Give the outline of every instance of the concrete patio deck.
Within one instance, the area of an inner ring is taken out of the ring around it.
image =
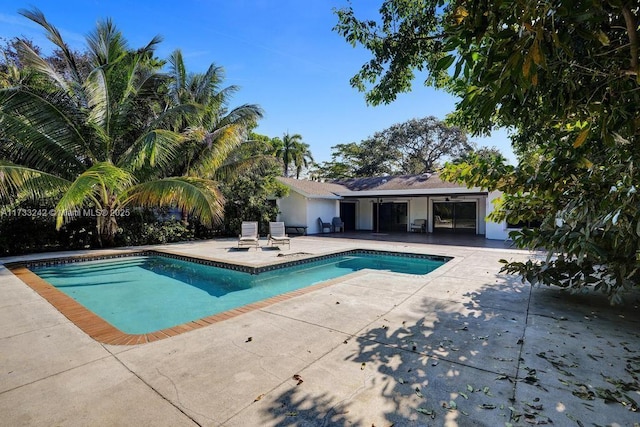
[[[499,259],[525,260],[532,254],[503,247],[482,247],[398,239],[384,241],[336,235],[293,237],[290,250],[237,250],[233,239],[156,246],[152,249],[255,265],[269,264],[284,259],[278,254],[316,254],[358,248],[425,253],[455,258],[426,277],[367,271],[352,274],[329,286],[215,324],[163,340],[135,346],[104,345],[90,338],[2,265],[0,275],[0,425],[139,426],[491,426],[549,424],[556,426],[638,426],[640,422],[640,322],[639,299],[633,296],[625,306],[611,307],[600,295],[571,295],[552,288],[532,288],[515,277],[499,274]],[[0,259],[4,263],[25,259],[87,254],[90,250]]]

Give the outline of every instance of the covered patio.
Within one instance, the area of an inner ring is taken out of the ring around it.
[[[488,221],[487,217],[493,209],[493,201],[501,195],[497,192],[488,192],[478,188],[467,188],[441,180],[437,174],[358,178],[328,182],[286,178],[278,179],[290,189],[289,195],[276,201],[280,211],[279,220],[293,226],[305,225],[309,234],[317,234],[325,232],[318,225],[337,217],[344,223],[344,231],[366,231],[380,233],[394,233],[415,230],[412,224],[419,222],[424,225],[422,232],[438,234],[459,234],[476,235],[491,240],[506,240],[508,236],[507,224]]]

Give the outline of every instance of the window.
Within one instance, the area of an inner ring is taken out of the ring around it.
[[[433,202],[433,232],[450,232],[476,234],[476,216],[477,206],[476,202]]]

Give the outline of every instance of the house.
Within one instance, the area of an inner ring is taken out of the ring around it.
[[[345,231],[410,232],[417,220],[426,220],[424,231],[431,233],[465,233],[483,235],[488,239],[507,240],[509,230],[506,225],[487,221],[486,217],[493,209],[492,201],[501,195],[497,192],[488,192],[478,188],[468,188],[441,180],[437,174],[413,175],[358,178],[327,182],[282,178],[277,178],[290,189],[289,195],[276,201],[280,211],[279,220],[288,225],[305,227],[308,234],[322,233],[317,218],[329,223],[333,217],[340,217],[345,225]]]

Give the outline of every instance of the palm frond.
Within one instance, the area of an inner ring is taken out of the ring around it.
[[[199,145],[199,151],[196,155],[190,171],[186,171],[189,175],[202,176],[211,176],[220,167],[226,162],[230,154],[242,144],[245,130],[243,126],[235,125],[229,125],[214,130],[214,132],[205,134],[205,138]]]
[[[169,91],[169,95],[175,104],[180,104],[183,102],[182,95],[187,83],[187,74],[181,50],[178,49],[172,52],[168,59],[169,65],[169,72],[170,82],[168,86]]]
[[[202,103],[207,103],[208,99],[214,94],[219,93],[218,89],[221,83],[224,79],[224,71],[223,67],[217,66],[215,64],[211,64],[205,73],[197,76],[201,76],[199,80],[194,79],[193,87],[196,101]],[[229,96],[233,92],[237,91],[237,87],[233,85],[233,89],[228,90]],[[227,96],[222,99],[226,102]]]
[[[20,9],[19,13],[42,27],[46,30],[46,37],[55,45],[59,48],[66,63],[67,67],[72,79],[77,85],[81,85],[81,77],[72,51],[64,41],[60,33],[55,26],[51,25],[46,19],[43,13],[39,9],[34,7],[30,10]]]
[[[182,119],[186,121],[190,118],[196,116],[199,110],[199,106],[195,104],[181,104],[166,109],[160,113],[154,118],[149,121],[148,128],[168,128],[168,125]]]
[[[94,165],[78,176],[68,187],[65,193],[56,206],[56,226],[58,230],[64,223],[70,219],[71,213],[84,206],[89,202],[93,202],[96,208],[115,205],[118,200],[116,195],[126,193],[124,192],[136,183],[135,177],[131,173],[108,162],[101,162]]]
[[[222,218],[223,200],[221,193],[213,181],[198,178],[186,177],[172,177],[163,179],[141,183],[133,187],[127,192],[126,197],[123,201],[123,205],[133,205],[143,207],[172,206],[188,212],[192,215],[198,217],[203,224],[211,226],[220,223]]]
[[[244,104],[233,109],[220,119],[220,125],[224,126],[224,125],[233,123],[236,124],[241,124],[245,126],[253,124],[263,117],[264,111],[258,104]]]
[[[134,99],[138,96],[140,88],[145,85],[148,79],[153,77],[154,73],[147,69],[143,62],[144,58],[140,55],[134,55],[130,58],[130,62],[124,70],[127,73],[124,87],[125,89],[120,97],[119,102],[124,102],[130,99]]]
[[[102,67],[108,64],[114,64],[122,60],[128,53],[129,49],[127,43],[122,34],[116,27],[111,19],[97,22],[96,29],[87,35],[86,39],[95,67]]]
[[[261,173],[266,172],[273,168],[280,167],[280,162],[274,157],[270,155],[264,155],[260,154],[248,157],[242,157],[235,159],[231,159],[218,167],[213,175],[213,179],[226,182],[231,181],[242,175],[245,175],[253,170]]]
[[[85,90],[87,97],[88,106],[90,111],[87,120],[94,126],[104,128],[108,135],[108,128],[110,113],[110,94],[108,88],[108,83],[103,68],[99,67],[92,70],[85,82]]]
[[[19,39],[17,48],[26,66],[33,68],[37,72],[45,76],[59,88],[68,93],[73,93],[73,91],[69,81],[60,73],[53,68],[51,64],[39,56],[28,44]]]
[[[63,178],[34,169],[4,161],[0,161],[0,199],[7,201],[19,198],[24,199],[37,200],[48,199],[65,190],[70,185],[70,181]]]
[[[223,88],[218,91],[217,88],[212,91],[210,104],[218,108],[219,109],[226,108],[229,102],[229,100],[235,93],[239,91],[239,86],[233,85]]]
[[[178,148],[180,144],[184,139],[182,135],[171,131],[160,129],[156,129],[146,133],[140,138],[134,142],[118,161],[118,166],[131,171],[136,171],[148,165],[159,171],[162,171],[169,167],[178,154]]]
[[[92,151],[83,131],[76,124],[83,118],[81,113],[69,104],[66,96],[63,92],[40,93],[20,88],[0,89],[0,135],[11,142],[13,154],[21,156],[19,162],[30,167],[48,172],[55,172],[63,176],[65,172],[71,174],[84,168],[79,157],[92,155]]]
[[[137,52],[138,54],[143,55],[149,56],[152,55],[155,50],[156,46],[162,42],[163,41],[163,37],[159,35],[155,35],[144,47],[138,49]]]

